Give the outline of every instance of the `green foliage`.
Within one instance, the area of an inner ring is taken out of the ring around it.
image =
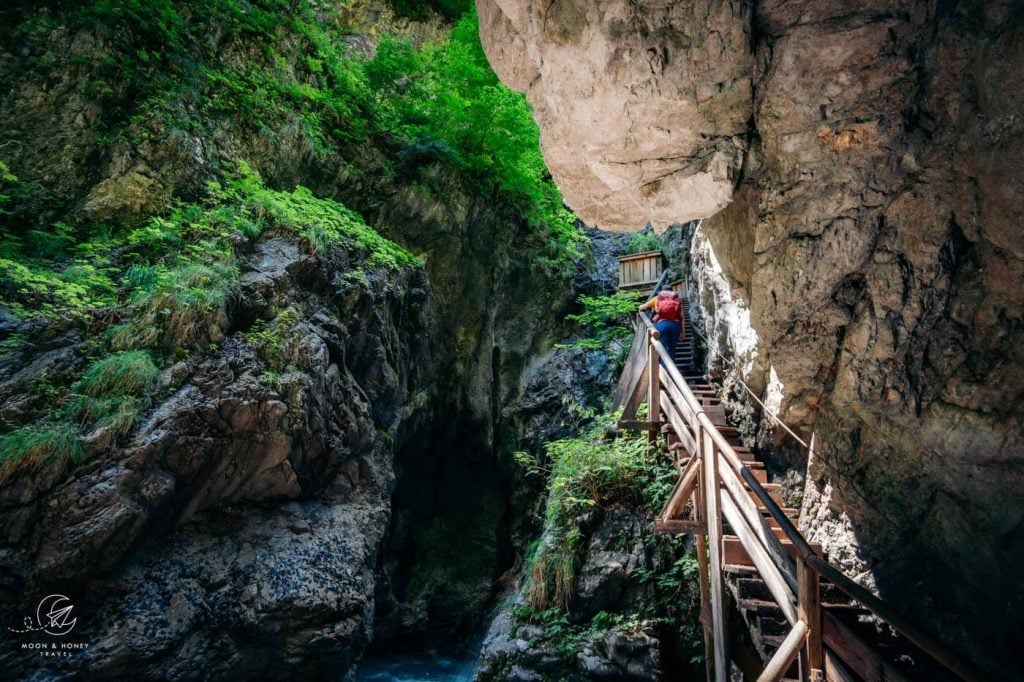
[[[472,0],[390,0],[391,5],[397,16],[418,20],[428,19],[431,11],[447,19],[456,19],[470,10],[473,6]]]
[[[359,247],[368,252],[370,265],[398,270],[408,267],[419,267],[422,263],[409,252],[381,235],[365,223],[359,215],[334,200],[317,198],[307,189],[300,186],[290,193],[265,189],[259,175],[243,162],[239,168],[240,176],[225,189],[214,187],[214,195],[219,200],[239,203],[260,208],[275,226],[291,230],[303,237],[312,253],[317,254],[338,246]]]
[[[652,229],[649,228],[642,231],[635,233],[631,236],[626,249],[626,254],[635,254],[653,251],[660,251],[664,253],[665,249],[665,245],[661,237],[656,234]]]
[[[536,549],[530,561],[527,597],[532,608],[543,609],[556,605],[564,606],[574,593],[576,576],[583,547],[578,520],[597,508],[615,503],[641,504],[653,509],[664,503],[672,487],[664,488],[675,468],[649,457],[646,437],[638,434],[626,435],[610,440],[604,437],[604,423],[612,417],[606,414],[597,420],[579,436],[547,443],[544,458],[522,452],[516,454],[516,460],[531,476],[548,476],[548,498],[545,513],[545,540]]]
[[[365,67],[369,86],[378,93],[377,126],[406,143],[400,155],[406,173],[424,163],[442,160],[452,163],[484,193],[500,193],[508,201],[519,204],[535,227],[547,235],[548,251],[544,258],[561,268],[582,255],[585,238],[549,176],[539,147],[539,132],[525,97],[503,86],[491,69],[480,44],[475,13],[469,13],[460,20],[445,43],[415,49],[408,43],[384,36],[375,56]]]
[[[93,363],[72,387],[67,409],[69,417],[82,426],[108,428],[117,436],[127,434],[133,427],[138,414],[149,402],[149,396],[158,378],[159,370],[149,353],[135,350],[109,355]]]
[[[84,450],[74,427],[65,423],[44,423],[37,425],[25,426],[7,434],[0,436],[0,485],[4,484],[15,474],[26,471],[37,470],[58,460],[63,465],[69,462],[80,463],[84,457]]]
[[[556,651],[561,655],[567,657],[574,656],[579,650],[579,645],[587,629],[570,621],[567,612],[558,606],[540,609],[527,604],[522,604],[512,607],[511,612],[517,621],[539,625],[544,628],[545,636],[551,640]]]
[[[201,349],[222,338],[227,324],[226,305],[230,294],[237,283],[238,269],[232,254],[224,254],[227,262],[191,263],[181,257],[169,267],[161,264],[152,268],[129,300],[132,317],[128,323],[119,325],[112,330],[111,342],[113,347],[119,349],[145,348],[161,346],[168,349],[183,348]]]
[[[86,371],[76,385],[74,390],[84,395],[98,398],[136,395],[150,391],[159,376],[159,370],[148,353],[143,351],[127,351],[108,356],[92,364]]]
[[[84,261],[76,261],[62,269],[36,260],[0,258],[0,298],[14,315],[21,316],[41,315],[45,317],[62,316],[73,318],[83,318],[91,316],[93,310],[113,305],[116,301],[114,294],[115,287],[108,270],[101,270]]]
[[[282,311],[272,321],[257,320],[248,331],[242,334],[243,339],[252,346],[268,366],[268,372],[277,373],[286,368],[297,364],[299,360],[300,346],[297,327],[301,311],[295,307],[289,307]]]
[[[611,342],[628,338],[634,333],[628,317],[630,313],[636,312],[641,300],[636,292],[617,292],[611,295],[597,296],[582,295],[578,301],[583,311],[567,317],[585,328],[588,334],[563,347],[589,349],[607,349]]]

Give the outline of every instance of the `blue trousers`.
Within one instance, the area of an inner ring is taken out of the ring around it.
[[[655,327],[659,333],[660,341],[670,357],[674,358],[674,352],[682,331],[681,323],[672,321],[663,320],[656,323]]]

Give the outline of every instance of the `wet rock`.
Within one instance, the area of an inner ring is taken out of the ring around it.
[[[660,641],[645,630],[653,631],[650,627],[644,628],[634,630],[612,629],[599,639],[589,642],[577,656],[580,671],[588,680],[611,680],[637,682],[657,681],[663,679],[660,660]]]

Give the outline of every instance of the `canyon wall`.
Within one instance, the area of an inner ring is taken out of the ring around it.
[[[274,54],[236,32],[253,24],[209,17],[186,2],[174,4],[170,23],[131,22],[133,4],[119,4],[87,21],[64,3],[4,8],[0,47],[0,103],[10,115],[0,122],[0,153],[17,177],[19,195],[0,218],[46,231],[55,222],[79,230],[103,224],[108,237],[150,225],[149,218],[189,210],[186,229],[209,229],[210,180],[230,186],[240,159],[260,173],[267,189],[311,188],[306,197],[328,197],[358,211],[369,225],[414,252],[423,266],[387,267],[357,244],[317,246],[285,225],[231,232],[224,259],[239,267],[208,344],[151,350],[160,375],[138,416],[121,433],[102,429],[86,434],[81,463],[60,461],[36,471],[20,471],[0,485],[0,621],[4,628],[24,622],[45,594],[66,593],[75,605],[75,640],[91,647],[70,659],[42,659],[12,636],[0,651],[0,674],[7,679],[64,676],[245,679],[342,679],[372,641],[392,649],[438,643],[477,624],[515,558],[520,506],[535,504],[536,489],[520,495],[511,454],[521,433],[516,413],[527,385],[540,385],[535,364],[565,333],[564,316],[578,292],[590,285],[591,258],[553,265],[548,232],[526,218],[522,203],[468,181],[444,154],[411,156],[400,138],[356,136],[358,120],[332,124],[300,107],[312,87],[323,97],[327,76],[298,23],[273,16]],[[0,273],[0,387],[2,432],[59,414],[75,381],[91,363],[109,354],[107,326],[130,314],[131,301],[91,314],[88,325],[59,315],[13,315],[6,272]],[[438,22],[403,22],[377,2],[353,7],[366,15],[347,25],[319,3],[311,10],[336,32],[327,37],[358,48],[343,56],[365,56],[383,31],[421,41],[447,30]],[[220,76],[264,73],[303,86],[258,108],[226,103]],[[103,247],[92,246],[94,261],[120,283],[132,249]],[[257,220],[268,217],[249,197],[240,200]],[[300,218],[327,228],[331,212]],[[241,4],[264,21],[270,9]],[[350,24],[368,32],[338,35]],[[537,419],[552,406],[536,402]],[[162,39],[169,25],[178,44]]]
[[[1021,68],[1024,64],[1024,5],[1020,2],[670,2],[477,0],[484,46],[499,76],[528,95],[541,125],[544,153],[569,204],[591,223],[610,229],[637,229],[649,220],[660,226],[698,217],[737,301],[742,298],[758,340],[750,383],[763,390],[773,372],[784,393],[780,416],[816,437],[817,451],[809,463],[803,520],[831,557],[917,620],[1003,678],[1024,675],[1012,647],[1020,640],[1024,595],[1014,569],[1024,558],[1024,322],[1024,230]]]

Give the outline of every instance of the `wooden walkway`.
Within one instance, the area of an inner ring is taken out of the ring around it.
[[[671,358],[661,344],[656,329],[645,313],[637,316],[635,337],[615,394],[614,407],[622,410],[619,428],[646,430],[653,445],[673,460],[680,476],[670,497],[655,522],[657,531],[696,534],[709,681],[726,682],[737,669],[749,680],[772,681],[785,679],[881,682],[891,680],[985,680],[985,674],[823,559],[821,547],[807,542],[796,526],[798,510],[784,507],[779,485],[770,483],[763,463],[742,443],[738,430],[729,426],[716,389],[697,368],[692,325],[684,299],[685,335]],[[731,659],[727,613],[739,613],[751,631],[760,660]],[[643,421],[636,416],[643,403],[656,406]]]

